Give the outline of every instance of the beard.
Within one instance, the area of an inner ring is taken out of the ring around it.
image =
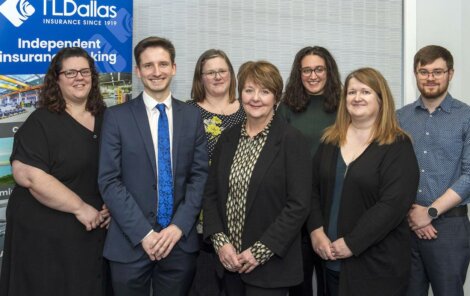
[[[441,98],[443,95],[447,93],[449,82],[450,81],[446,80],[441,83],[435,83],[433,87],[431,88],[420,83],[416,84],[423,98],[433,100]],[[426,82],[426,84],[428,83],[430,82]]]

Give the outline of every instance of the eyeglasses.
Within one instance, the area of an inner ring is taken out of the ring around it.
[[[421,69],[417,71],[418,77],[421,79],[427,79],[431,74],[434,78],[438,79],[442,77],[444,77],[442,76],[450,70],[436,69],[430,72],[424,69]]]
[[[201,73],[207,77],[214,79],[216,78],[217,74],[221,77],[224,78],[228,74],[228,70],[220,70],[216,71],[212,71],[204,72]]]
[[[66,78],[73,78],[77,77],[78,73],[80,73],[82,77],[87,77],[91,76],[92,72],[90,68],[84,68],[86,69],[77,70],[71,69],[73,70],[68,70],[60,72],[58,73],[60,74],[64,74]]]
[[[306,67],[300,69],[302,75],[305,76],[310,76],[312,73],[313,71],[318,77],[318,75],[322,75],[326,70],[326,67],[320,66],[314,68]]]

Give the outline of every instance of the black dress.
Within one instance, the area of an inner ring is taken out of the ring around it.
[[[7,222],[3,264],[1,272],[0,289],[0,296],[13,295],[103,295],[105,290],[105,271],[102,253],[104,242],[105,230],[100,228],[88,232],[73,214],[58,211],[45,206],[38,202],[25,187],[16,186],[10,197],[6,213]],[[100,210],[103,203],[97,185],[99,139],[102,120],[101,116],[96,116],[94,131],[90,131],[76,121],[66,112],[59,114],[43,109],[39,109],[32,113],[15,135],[11,161],[17,160],[40,169],[53,176],[77,194],[87,203]]]

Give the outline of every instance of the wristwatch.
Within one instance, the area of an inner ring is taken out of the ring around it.
[[[433,220],[438,218],[438,211],[437,209],[433,207],[429,207],[427,210],[428,215],[433,219]]]

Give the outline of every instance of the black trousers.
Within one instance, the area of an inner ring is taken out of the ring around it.
[[[239,274],[230,272],[225,272],[223,280],[224,291],[226,296],[287,296],[289,288],[288,287],[282,288],[265,288],[253,286],[247,284],[243,282]]]

